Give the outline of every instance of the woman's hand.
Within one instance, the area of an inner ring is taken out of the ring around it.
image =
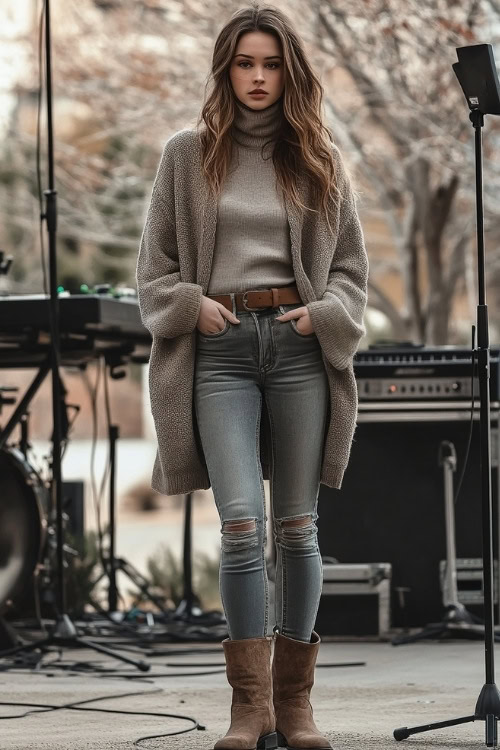
[[[297,329],[301,334],[306,335],[310,334],[314,331],[310,317],[308,307],[304,306],[286,312],[286,313],[275,318],[281,322],[286,322],[293,318],[297,320],[296,325]]]
[[[200,310],[197,323],[197,327],[200,332],[207,335],[216,333],[222,331],[225,325],[224,317],[232,323],[240,323],[238,318],[222,304],[202,294]]]

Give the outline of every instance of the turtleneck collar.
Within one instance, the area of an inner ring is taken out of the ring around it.
[[[235,97],[235,114],[232,126],[232,132],[234,140],[241,146],[252,149],[261,149],[264,144],[269,140],[274,138],[279,130],[281,123],[282,101],[281,97],[269,106],[261,110],[254,110],[243,103]]]

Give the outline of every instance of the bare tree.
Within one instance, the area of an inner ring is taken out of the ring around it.
[[[55,179],[58,196],[58,233],[59,283],[75,287],[82,281],[133,281],[138,244],[153,180],[164,141],[176,130],[193,125],[202,96],[218,14],[214,15],[215,6],[194,2],[157,2],[153,0],[99,1],[56,0],[52,4],[52,48],[55,154]],[[33,27],[18,37],[18,45],[28,51],[29,64],[15,86],[17,102],[8,131],[0,149],[0,242],[15,253],[15,262],[7,283],[25,291],[39,291],[42,279],[40,260],[39,195],[36,166],[37,87],[39,82],[39,18],[33,15]],[[44,100],[41,111],[42,189],[46,187],[46,120]]]
[[[457,290],[474,297],[475,240],[473,131],[467,117],[467,105],[450,66],[456,58],[455,47],[487,38],[494,42],[500,11],[493,0],[477,0],[463,5],[446,0],[405,1],[389,0],[289,0],[280,6],[294,21],[326,89],[326,114],[334,133],[365,184],[372,185],[368,203],[384,213],[398,253],[394,262],[371,256],[370,304],[383,311],[392,322],[394,336],[437,344],[449,341],[449,325]],[[223,22],[242,5],[240,0],[108,0],[55,0],[52,4],[56,177],[58,196],[58,242],[60,283],[76,286],[78,282],[131,280],[149,192],[164,141],[177,129],[194,126],[202,102],[213,44]],[[16,263],[9,280],[27,292],[41,287],[36,166],[36,90],[38,83],[38,31],[35,17],[33,28],[18,40],[29,51],[31,64],[16,86],[18,104],[0,154],[0,241],[6,249],[16,248]],[[490,120],[485,141],[485,199],[487,239],[500,239],[497,198],[500,176],[498,126]],[[402,311],[392,297],[382,291],[381,278],[396,267],[403,280],[405,305]],[[500,276],[500,252],[488,252],[488,280],[491,284]]]
[[[346,71],[356,95],[355,107],[341,108],[336,97],[329,95],[327,105],[339,137],[352,152],[364,177],[371,182],[378,200],[385,210],[399,258],[407,306],[403,313],[407,335],[420,342],[437,345],[448,342],[450,317],[456,290],[464,288],[466,254],[474,251],[475,236],[473,130],[468,118],[467,105],[451,66],[456,59],[455,47],[478,43],[499,10],[480,0],[462,4],[441,0],[399,2],[391,0],[317,0],[315,36],[318,46],[334,65]],[[492,120],[488,125],[489,135],[485,145],[489,181],[485,197],[487,228],[492,233],[498,232],[500,210],[495,195],[500,177],[500,163],[495,154],[499,131],[497,124]]]

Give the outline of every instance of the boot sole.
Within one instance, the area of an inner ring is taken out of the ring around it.
[[[254,750],[277,750],[278,745],[276,731],[271,733],[267,734],[260,737]],[[228,750],[227,748],[224,750]]]
[[[286,750],[309,750],[311,749],[297,747],[289,745],[286,739],[282,733],[278,731],[277,734],[278,748],[286,748]],[[329,744],[320,748],[314,748],[314,750],[333,750],[331,745]]]
[[[256,750],[276,750],[278,746],[278,740],[276,731],[265,735],[261,736],[258,741],[256,746]]]

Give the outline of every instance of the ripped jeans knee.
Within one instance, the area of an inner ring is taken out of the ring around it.
[[[281,545],[291,550],[299,548],[315,548],[317,543],[317,525],[311,514],[298,517],[290,517],[278,518],[274,520],[274,530],[276,542]]]
[[[241,550],[259,545],[259,538],[258,527],[256,518],[243,519],[223,520],[221,532],[222,536],[221,544],[223,552],[228,552]]]

